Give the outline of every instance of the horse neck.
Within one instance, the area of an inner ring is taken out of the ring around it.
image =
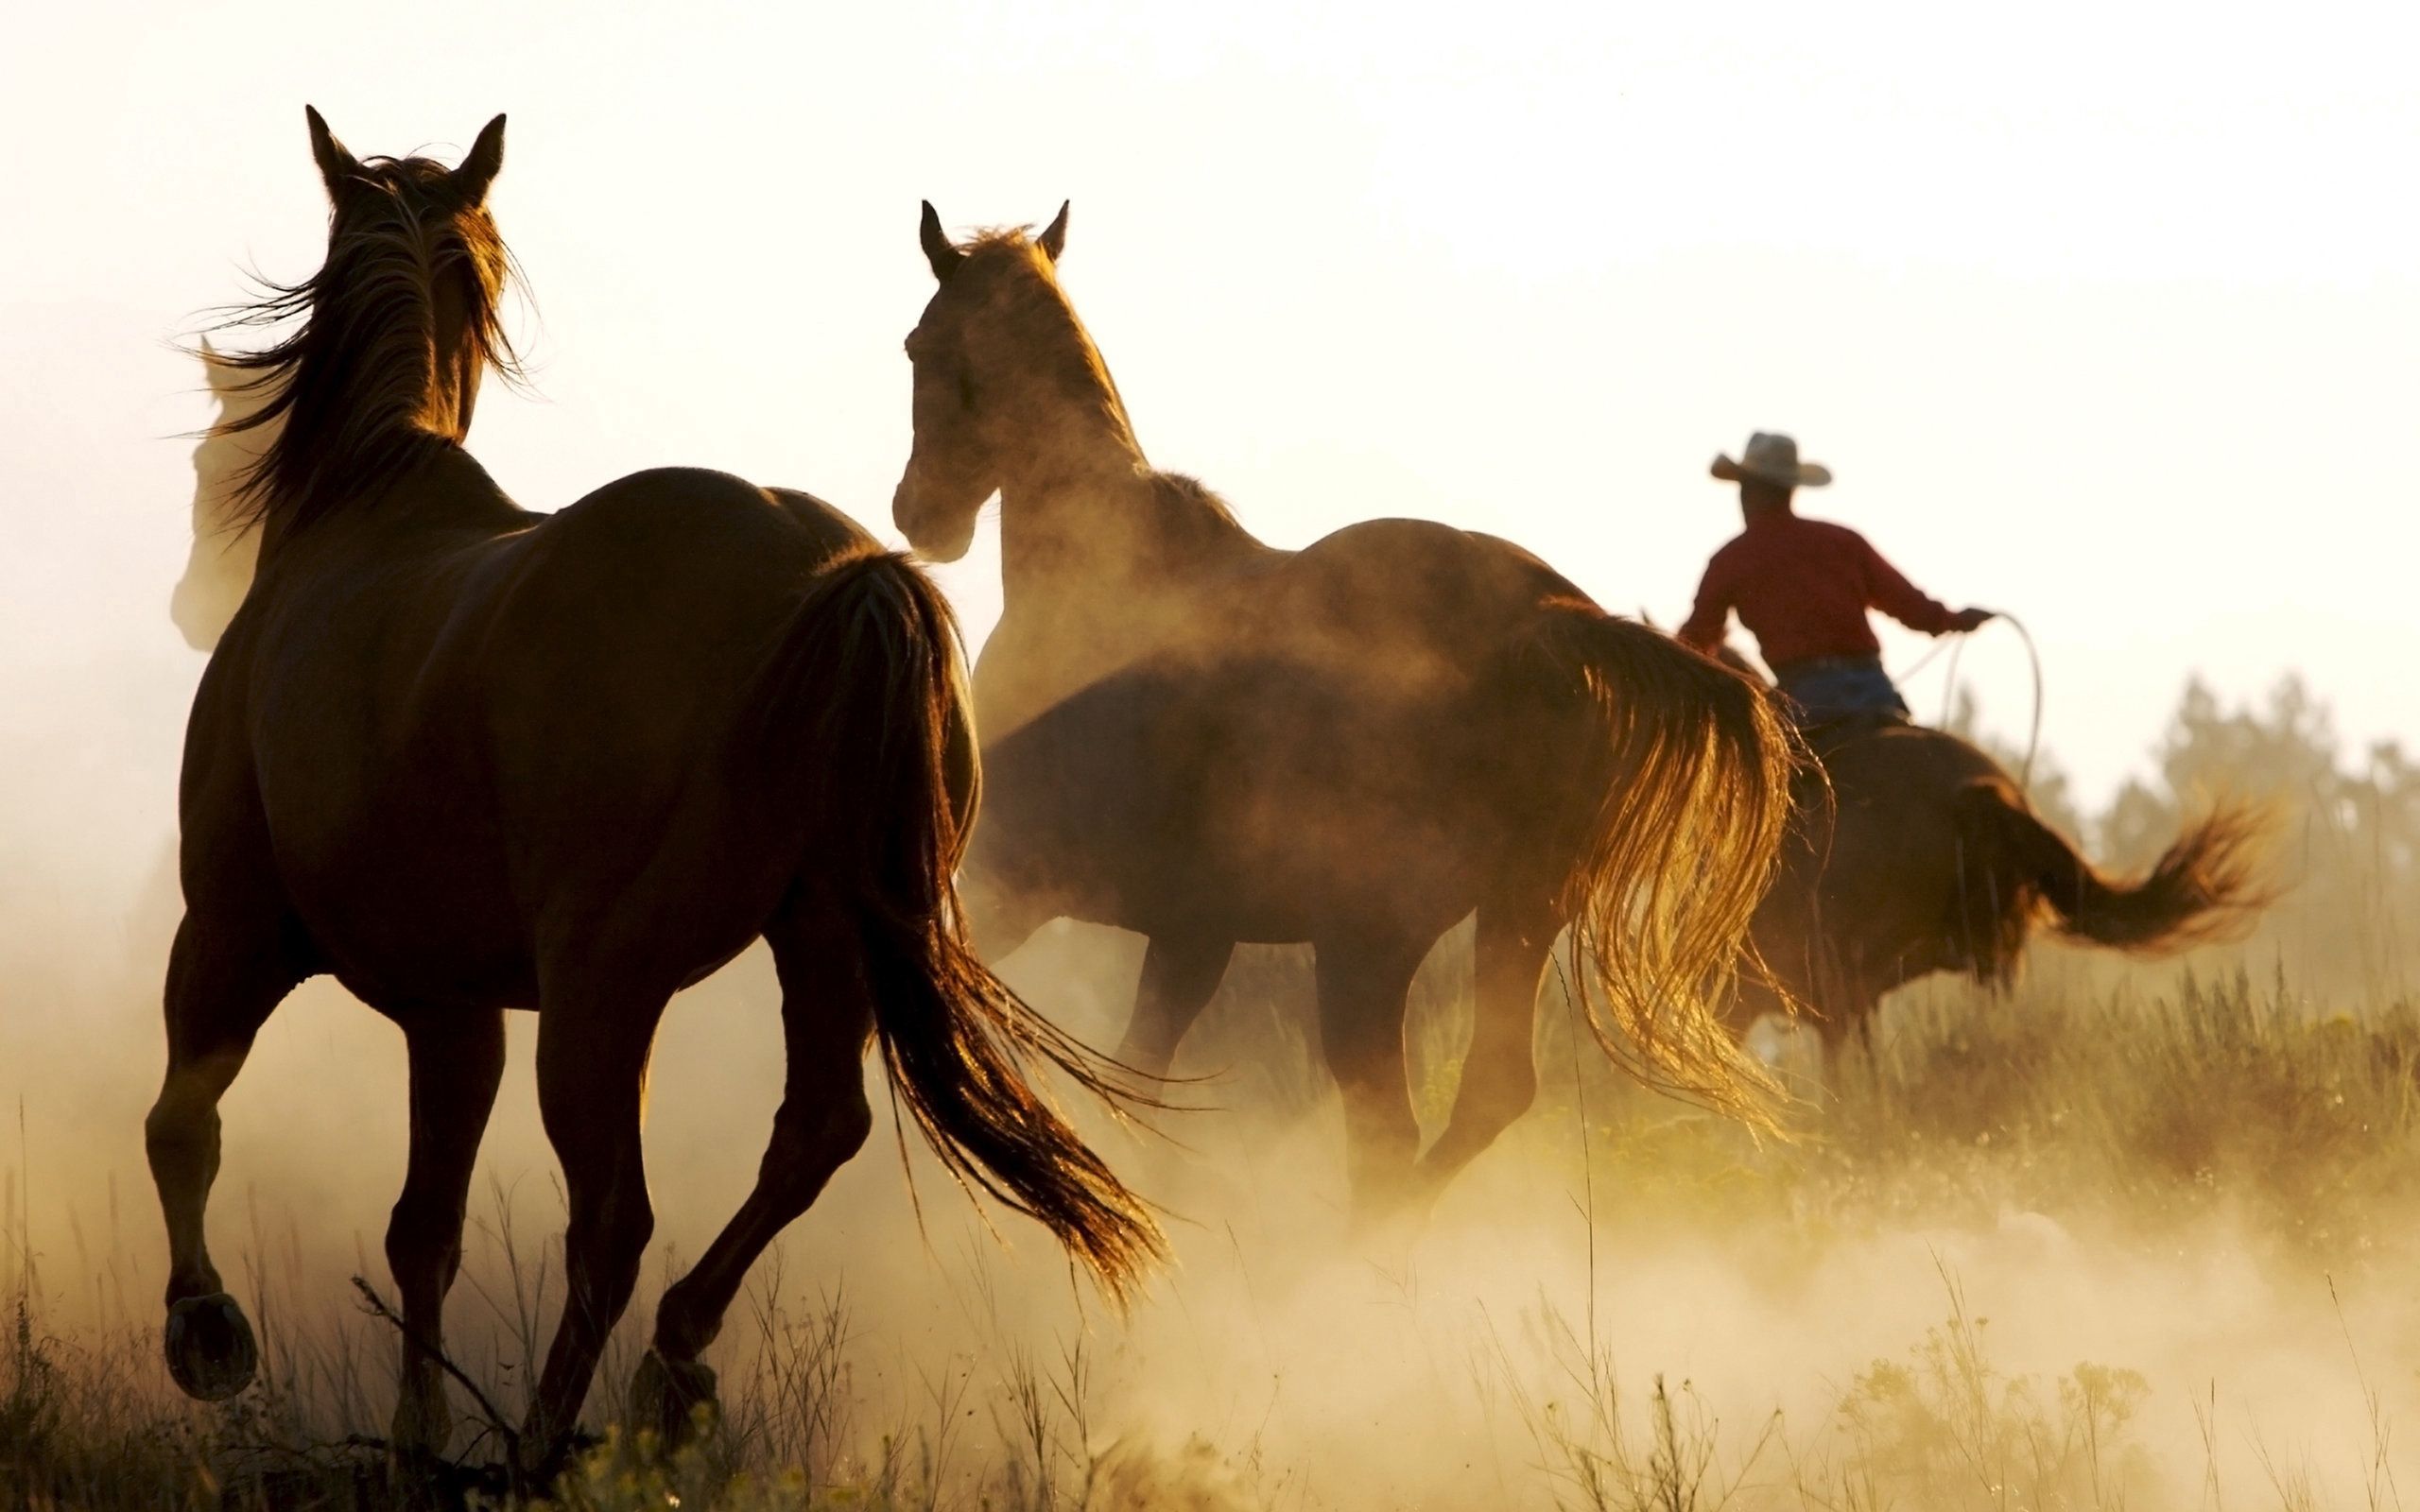
[[[1011,600],[1031,593],[1062,593],[1103,578],[1125,576],[1132,555],[1132,523],[1147,513],[1151,474],[1138,451],[1122,457],[1112,452],[1068,455],[1042,448],[1033,464],[1004,482],[1001,490],[1001,527],[1004,593]]]
[[[450,437],[424,431],[419,454],[389,481],[361,490],[361,501],[372,507],[341,511],[291,529],[274,514],[264,522],[259,537],[258,572],[267,573],[272,564],[304,546],[318,559],[320,541],[340,554],[368,549],[384,555],[404,547],[411,538],[454,535],[465,530],[504,530],[523,523],[525,514],[493,479],[481,464]]]
[[[466,290],[460,279],[432,282],[389,267],[397,255],[378,238],[367,238],[344,254],[360,262],[311,295],[307,323],[288,345],[247,363],[275,386],[260,483],[260,569],[335,519],[362,512],[408,517],[432,509],[443,517],[492,507],[502,495],[462,451],[490,348],[481,331],[483,297]]]
[[[1004,609],[1013,610],[1022,599],[1058,605],[1071,598],[1129,602],[1178,588],[1208,567],[1258,548],[1258,542],[1189,484],[1173,483],[1150,468],[1104,374],[1103,392],[1063,404],[1026,426],[1028,458],[1004,480],[1001,491]]]
[[[262,517],[258,566],[265,571],[296,538],[344,523],[358,511],[376,518],[361,521],[385,535],[423,528],[457,528],[475,521],[518,515],[518,511],[461,444],[473,421],[484,356],[469,342],[456,341],[442,353],[431,349],[411,382],[397,385],[393,396],[380,396],[370,425],[357,428],[338,459],[341,470],[324,484],[341,496],[340,506],[324,499],[303,514],[271,508]],[[329,416],[320,421],[343,435],[344,419]],[[291,428],[290,412],[280,429]]]

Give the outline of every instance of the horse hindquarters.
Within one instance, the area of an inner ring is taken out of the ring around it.
[[[1564,611],[1547,642],[1566,701],[1581,699],[1589,735],[1566,828],[1578,838],[1557,903],[1595,980],[1580,984],[1598,1042],[1616,1065],[1650,1083],[1702,1098],[1719,1109],[1762,1121],[1771,1082],[1744,1059],[1718,1007],[1747,945],[1754,912],[1775,876],[1789,827],[1800,747],[1765,689],[1649,628],[1591,611]],[[1611,1023],[1596,1011],[1599,991]]]
[[[1020,1001],[970,949],[953,880],[979,796],[980,776],[952,612],[930,580],[895,554],[870,554],[831,567],[798,610],[762,685],[764,768],[789,767],[789,787],[821,800],[802,816],[815,886],[852,920],[874,1029],[893,1089],[951,1171],[1041,1222],[1115,1294],[1122,1294],[1161,1248],[1159,1232],[1143,1207],[1028,1082],[1026,1068],[1038,1057],[1105,1096],[1113,1091],[1093,1057]],[[814,764],[811,781],[795,776],[802,757]]]
[[[1533,1046],[1536,994],[1553,938],[1568,922],[1616,1021],[1606,1026],[1583,983],[1591,1027],[1615,1063],[1651,1082],[1695,1093],[1737,1111],[1755,1113],[1759,1074],[1745,1064],[1721,1017],[1728,976],[1746,944],[1752,917],[1776,868],[1789,811],[1794,746],[1765,694],[1750,682],[1652,631],[1594,612],[1563,610],[1548,632],[1547,676],[1529,662],[1495,685],[1515,691],[1494,738],[1516,756],[1495,795],[1496,818],[1514,840],[1479,893],[1475,939],[1476,1023],[1452,1116],[1405,1193],[1428,1201],[1532,1104],[1537,1084]],[[1388,1199],[1382,1184],[1403,1143],[1402,989],[1378,972],[1391,1018],[1374,1001],[1357,1005],[1368,1022],[1352,1044],[1374,1065],[1384,1056],[1395,1070],[1391,1096],[1363,1091],[1358,1118],[1348,1067],[1335,1066],[1346,1089],[1357,1208]],[[1330,1003],[1356,1007],[1341,980],[1331,994],[1324,940],[1321,946],[1322,1031],[1338,1032]]]

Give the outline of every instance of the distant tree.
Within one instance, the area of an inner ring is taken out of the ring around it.
[[[2311,991],[2358,990],[2374,999],[2410,994],[2420,930],[2420,769],[2394,742],[2377,745],[2359,758],[2345,756],[2326,706],[2295,676],[2273,688],[2263,707],[2227,708],[2199,678],[2189,683],[2156,753],[2156,779],[2130,782],[2117,796],[2100,824],[2100,849],[2115,865],[2147,865],[2193,812],[2230,799],[2265,802],[2274,817],[2275,880],[2286,891],[2249,944],[2253,951],[2286,967],[2290,979]]]

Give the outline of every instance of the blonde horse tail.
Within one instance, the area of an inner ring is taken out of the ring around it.
[[[1582,679],[1591,706],[1590,800],[1578,859],[1565,879],[1563,908],[1569,924],[1574,994],[1583,1002],[1595,1039],[1616,1066],[1649,1086],[1691,1098],[1764,1128],[1772,1128],[1776,1087],[1730,1033],[1720,1010],[1746,958],[1751,919],[1775,876],[1791,816],[1793,781],[1804,759],[1802,745],[1769,689],[1644,626],[1575,608],[1553,632],[1555,660]]]
[[[765,680],[767,732],[787,730],[788,748],[767,753],[823,790],[810,834],[838,897],[854,899],[883,1064],[896,1095],[955,1178],[1041,1222],[1121,1302],[1165,1252],[1164,1239],[1147,1206],[1106,1167],[1029,1078],[1038,1061],[1114,1104],[1132,1099],[1113,1084],[1105,1062],[1041,1017],[979,960],[968,942],[953,882],[976,807],[979,780],[956,624],[947,603],[925,576],[898,554],[870,551],[829,569],[799,609]]]

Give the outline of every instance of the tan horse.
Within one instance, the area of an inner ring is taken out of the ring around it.
[[[301,326],[269,350],[229,357],[268,389],[254,421],[283,425],[248,476],[239,524],[259,526],[258,573],[205,670],[188,729],[181,798],[185,902],[166,983],[167,1075],[146,1131],[171,1246],[166,1356],[183,1389],[215,1400],[242,1389],[257,1366],[252,1332],[210,1260],[203,1221],[220,1148],[217,1107],[267,1016],[300,980],[328,972],[406,1032],[411,1078],[408,1174],[385,1240],[408,1332],[393,1437],[405,1450],[441,1447],[450,1423],[438,1357],[442,1304],[458,1264],[466,1190],[503,1065],[505,1008],[537,1008],[539,1102],[567,1185],[566,1299],[515,1457],[544,1469],[566,1444],[608,1333],[630,1299],[652,1223],[640,1141],[646,1063],[667,997],[766,936],[781,979],[789,1082],[752,1194],[697,1264],[664,1296],[637,1392],[675,1430],[714,1387],[700,1361],[750,1264],[868,1135],[863,1057],[878,1041],[895,1092],[955,1171],[1039,1219],[1115,1290],[1159,1248],[1149,1214],[1026,1082],[1022,1065],[1037,1055],[1100,1089],[1094,1066],[986,971],[963,941],[951,884],[979,780],[949,610],[929,581],[810,496],[693,469],[635,473],[550,516],[516,507],[462,447],[482,370],[510,358],[495,316],[510,260],[483,202],[503,158],[500,115],[453,172],[427,159],[354,159],[310,112],[312,146],[334,209],[325,265],[242,318]]]
[[[1416,520],[1370,521],[1294,553],[1265,546],[1201,485],[1149,466],[1109,373],[1057,280],[1066,211],[1038,239],[1011,231],[954,247],[926,204],[922,245],[940,286],[912,333],[914,450],[894,499],[894,520],[921,552],[948,560],[965,552],[987,497],[1000,495],[1005,611],[977,667],[976,693],[990,788],[964,877],[981,947],[995,959],[1053,916],[1119,926],[1150,937],[1123,1061],[1163,1073],[1242,942],[1312,942],[1324,1055],[1344,1096],[1357,1216],[1420,1207],[1532,1102],[1535,994],[1557,934],[1570,928],[1575,969],[1607,1052],[1641,1076],[1744,1113],[1761,1110],[1760,1074],[1746,1066],[1714,1009],[1786,832],[1793,744],[1765,691],[1646,627],[1607,615],[1562,575],[1510,542]],[[1407,1084],[1403,1031],[1408,986],[1438,936],[1476,910],[1477,1025],[1449,1126],[1422,1153]]]
[[[2191,826],[2138,879],[2112,879],[2033,813],[2011,776],[1974,745],[1938,730],[1891,722],[1816,737],[1832,792],[1809,790],[1782,875],[1755,914],[1754,938],[1775,981],[1815,1014],[1828,1049],[1867,1033],[1883,993],[1932,971],[1962,971],[1991,987],[2010,982],[2031,934],[2044,926],[2075,942],[2154,954],[2222,936],[2248,920],[2269,897],[2257,879],[2259,821],[2244,808],[2221,807]],[[1733,1016],[1739,1030],[1780,1004],[1752,974],[1743,978]]]
[[[269,387],[253,385],[246,369],[215,350],[205,338],[199,353],[219,417],[195,448],[192,463],[197,479],[192,507],[193,541],[186,566],[171,595],[170,615],[190,646],[204,651],[213,650],[245,597],[254,574],[260,531],[245,518],[244,480],[282,429],[276,421],[254,419],[272,397]]]

